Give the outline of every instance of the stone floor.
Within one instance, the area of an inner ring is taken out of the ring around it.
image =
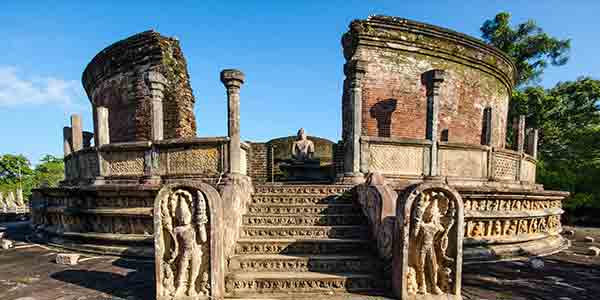
[[[0,250],[0,300],[52,300],[153,299],[153,262],[101,256],[83,256],[78,266],[65,266],[54,263],[55,256],[59,250],[29,243],[25,239],[26,223],[12,223],[0,225],[0,231],[7,230],[10,238],[16,241],[15,248],[8,250]],[[539,266],[540,262],[516,261],[491,264],[465,265],[463,277],[463,299],[468,300],[486,300],[549,299],[557,300],[580,299],[600,299],[600,257],[591,257],[585,254],[588,246],[600,246],[600,228],[579,228],[565,228],[565,230],[575,229],[576,235],[567,237],[574,242],[569,250],[542,259],[543,266]],[[345,299],[381,299],[381,297],[357,296],[344,296]],[[595,243],[584,242],[586,236],[595,237]]]

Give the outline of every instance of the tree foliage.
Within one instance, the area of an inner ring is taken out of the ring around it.
[[[531,20],[511,28],[510,14],[503,12],[496,15],[494,19],[485,21],[481,29],[483,39],[488,43],[506,52],[513,60],[517,68],[517,88],[513,93],[510,104],[508,119],[510,120],[519,115],[525,115],[527,126],[539,129],[537,181],[550,189],[571,191],[571,197],[564,203],[568,209],[587,208],[600,208],[600,185],[596,184],[600,176],[600,81],[587,77],[582,77],[572,81],[561,82],[548,90],[534,84],[541,78],[545,68],[549,65],[559,66],[567,63],[569,57],[570,39],[562,40],[549,36]],[[511,144],[511,135],[507,134],[508,144]]]
[[[64,178],[64,164],[61,158],[50,155],[46,155],[41,159],[39,164],[33,169],[29,160],[23,155],[4,154],[0,156],[0,192],[8,193],[9,192],[15,192],[17,188],[22,188],[25,200],[29,198],[32,189],[42,186],[56,186]]]
[[[513,28],[510,23],[511,14],[505,12],[501,12],[492,19],[486,20],[480,29],[482,33],[482,38],[488,43],[498,48],[506,53],[513,58],[517,71],[516,80],[517,86],[520,86],[537,82],[548,65],[560,66],[566,64],[569,58],[570,43],[570,39],[558,39],[547,34],[532,20],[519,24]]]

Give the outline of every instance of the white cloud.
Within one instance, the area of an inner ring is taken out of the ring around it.
[[[85,98],[81,85],[76,80],[65,80],[53,77],[41,77],[25,78],[19,73],[17,68],[8,66],[0,66],[0,107],[11,107],[25,105],[32,105],[55,104],[68,106],[76,104]]]

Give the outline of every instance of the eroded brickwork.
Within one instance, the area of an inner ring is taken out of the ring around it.
[[[367,61],[367,70],[361,84],[362,88],[362,135],[385,137],[397,137],[419,139],[426,139],[427,109],[427,89],[422,74],[435,68],[445,70],[446,76],[440,91],[438,136],[442,136],[442,131],[447,131],[448,142],[475,144],[480,144],[483,131],[483,116],[485,107],[491,107],[493,116],[492,121],[492,136],[493,146],[504,148],[507,109],[511,84],[512,65],[504,60],[503,56],[482,43],[461,35],[440,37],[439,33],[415,23],[401,21],[390,18],[374,17],[367,20],[353,22],[343,40],[346,61],[357,60]],[[349,85],[347,81],[344,86],[343,108],[349,105]],[[342,116],[345,121],[349,117],[345,108]],[[443,31],[436,27],[435,31]],[[348,133],[344,129],[344,137]]]
[[[175,138],[196,136],[195,116],[193,110],[195,101],[190,84],[186,61],[180,48],[178,40],[162,36],[158,33],[153,31],[146,31],[113,44],[102,51],[89,63],[84,72],[82,81],[89,98],[94,106],[107,106],[109,113],[109,130],[111,142],[117,142],[149,140],[151,136],[152,117],[151,112],[151,92],[145,75],[151,72],[157,72],[163,75],[168,81],[163,92],[164,138]]]

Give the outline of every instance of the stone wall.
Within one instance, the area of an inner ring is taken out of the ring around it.
[[[366,20],[353,21],[343,39],[344,53],[347,61],[362,60],[368,65],[362,83],[362,135],[372,136],[420,139],[426,138],[426,132],[428,113],[427,88],[423,76],[425,72],[435,69],[445,70],[446,76],[440,90],[438,136],[446,136],[443,132],[447,132],[447,141],[455,143],[480,144],[482,139],[484,109],[488,107],[492,108],[492,146],[504,148],[507,111],[512,82],[513,65],[504,54],[476,39],[444,29],[398,18],[374,16]],[[343,108],[349,107],[349,78],[344,85]],[[344,109],[344,124],[350,124],[348,112]],[[344,128],[345,138],[348,131]]]
[[[190,84],[186,61],[181,50],[178,40],[162,36],[158,33],[153,31],[146,31],[118,42],[106,48],[94,57],[85,69],[82,80],[85,89],[94,107],[101,106],[107,107],[109,112],[109,124],[110,142],[138,141],[151,139],[152,110],[151,108],[152,94],[147,76],[151,72],[158,72],[168,80],[162,93],[164,137],[169,138],[191,137],[196,135],[196,129],[195,118],[193,110],[195,101]],[[94,122],[97,126],[96,118]]]

